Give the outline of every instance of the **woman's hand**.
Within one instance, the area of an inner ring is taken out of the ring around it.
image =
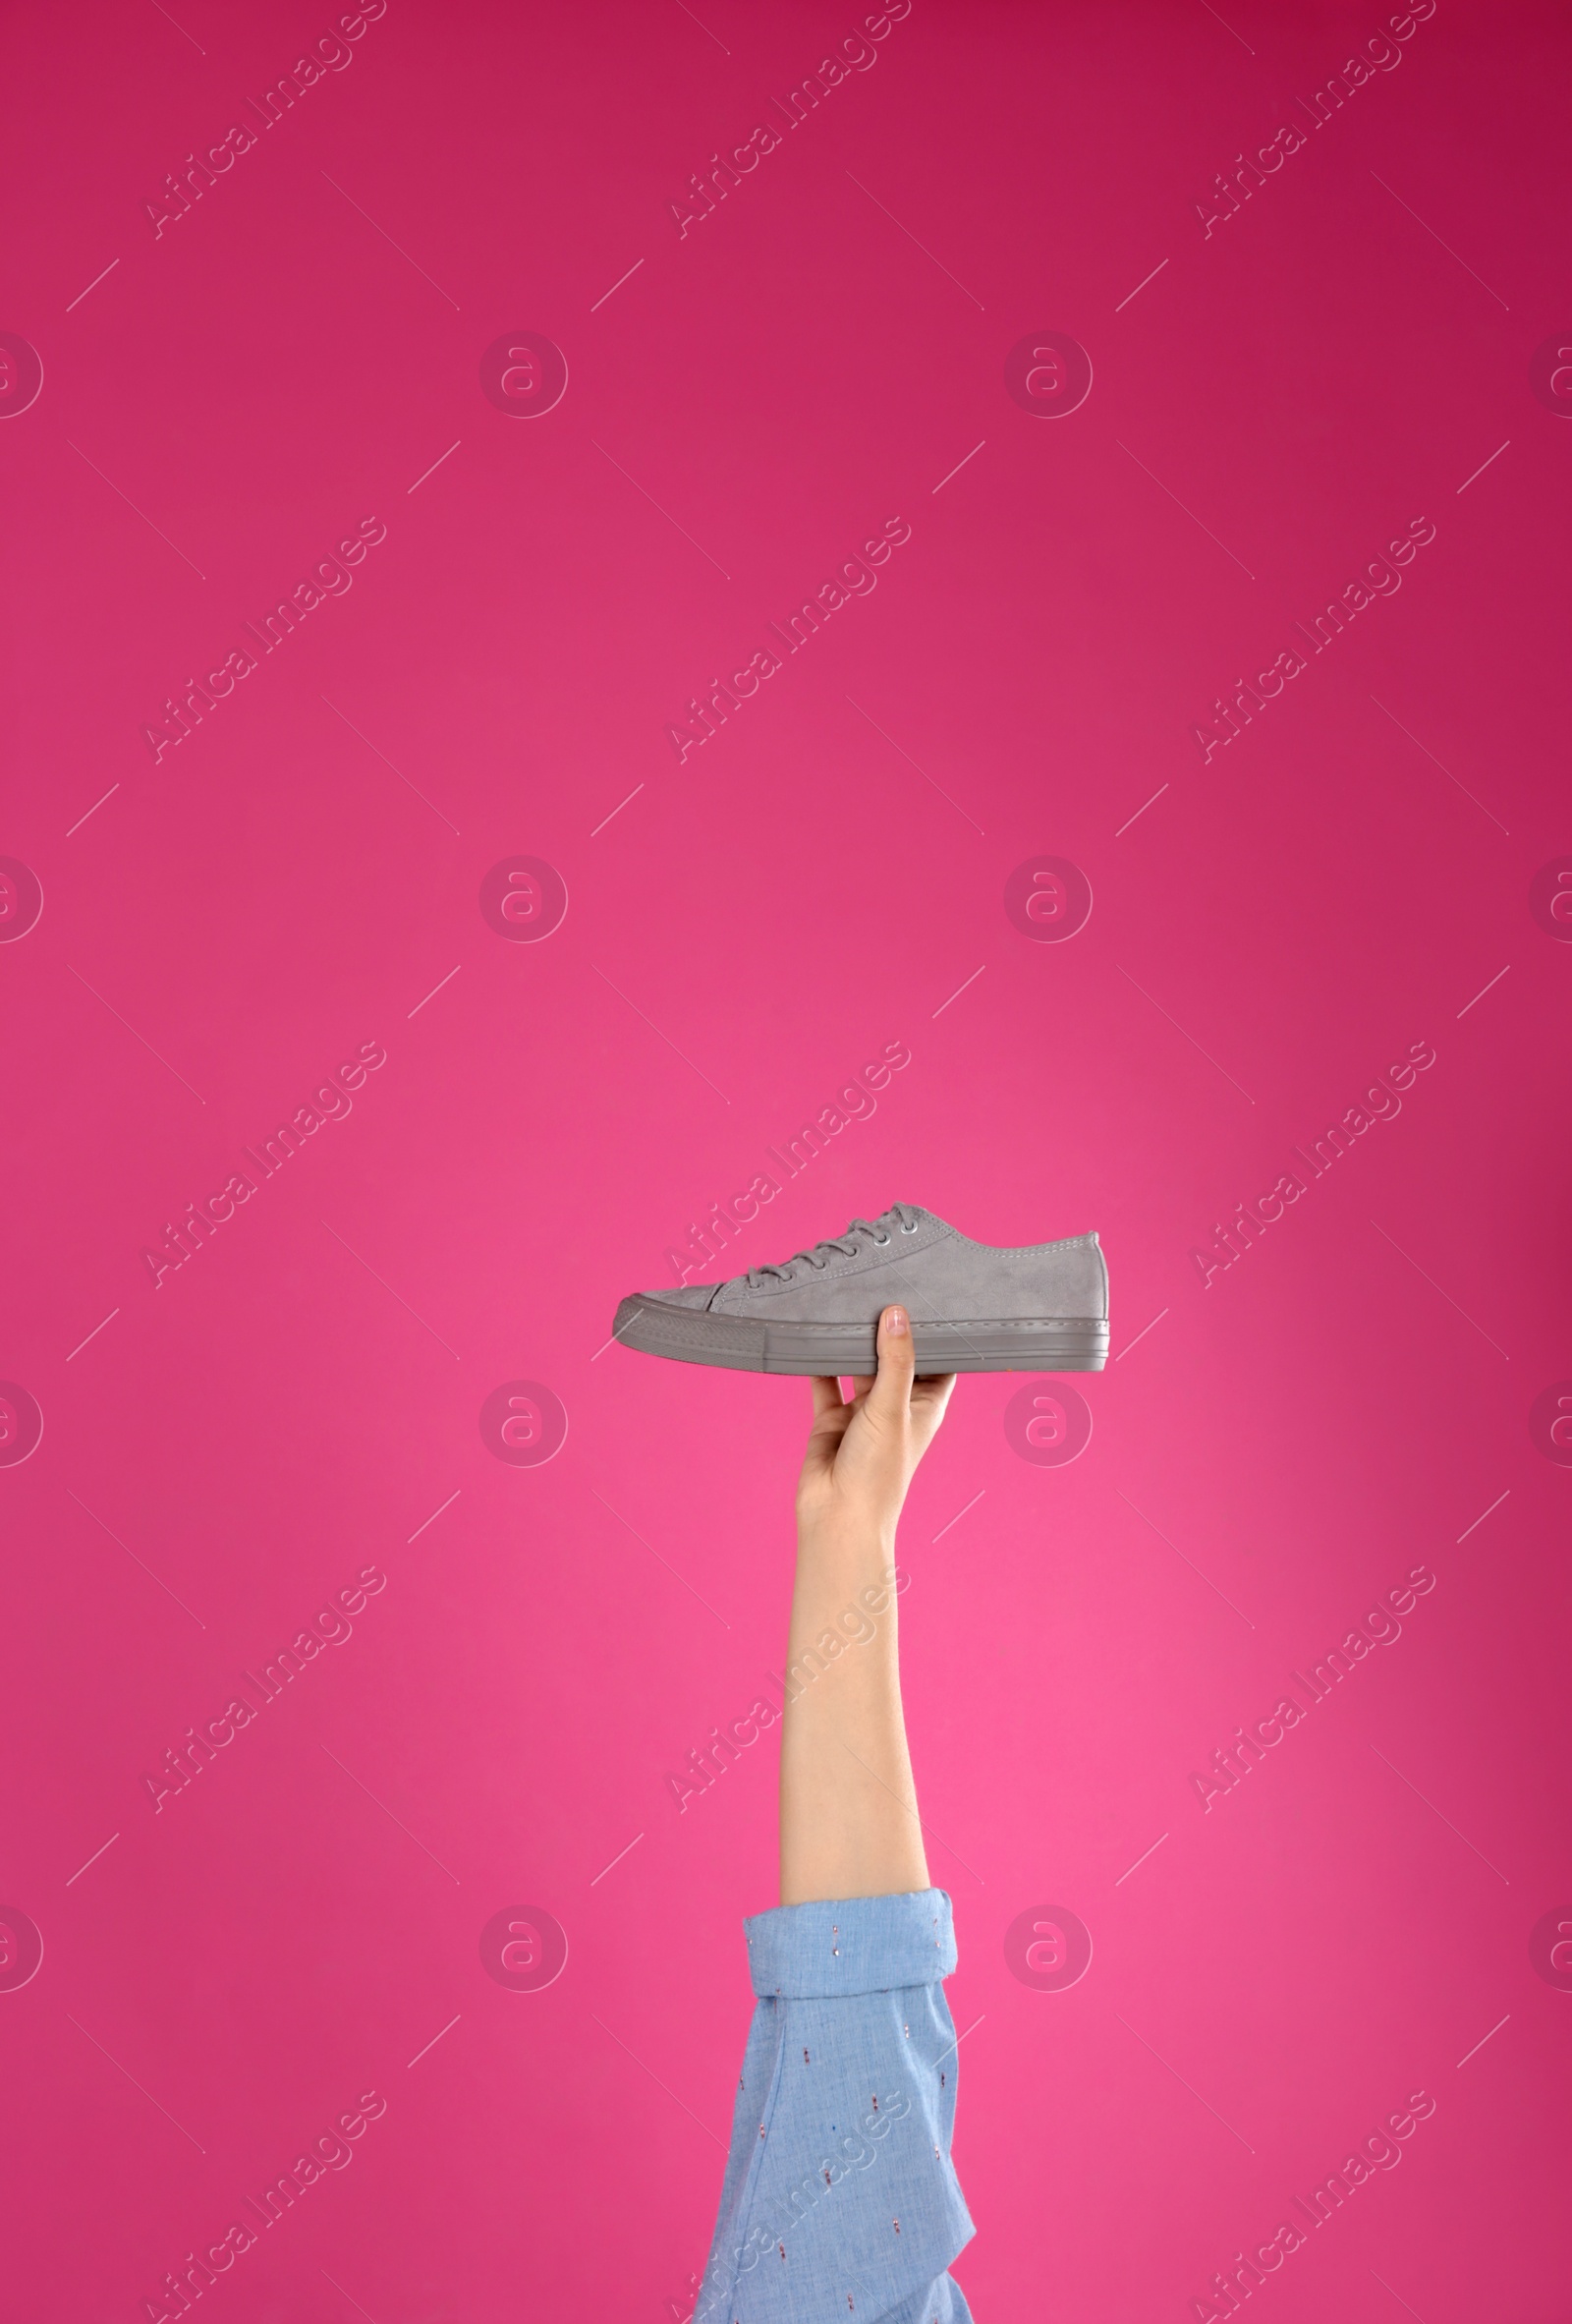
[[[954,1383],[952,1375],[917,1382],[911,1323],[904,1308],[892,1305],[878,1320],[876,1376],[856,1379],[854,1399],[843,1403],[837,1379],[814,1379],[814,1419],[797,1491],[798,1552],[785,1674],[781,1775],[781,1874],[783,1902],[926,1891],[929,1884],[900,1700],[894,1555],[897,1522],[913,1474],[939,1426]]]
[[[813,1379],[814,1418],[797,1490],[799,1539],[875,1538],[892,1552],[897,1522],[915,1470],[939,1428],[954,1385],[954,1374],[915,1381],[915,1351],[909,1318],[900,1305],[883,1310],[877,1331],[877,1374],[854,1380],[854,1400],[843,1402],[838,1379]]]

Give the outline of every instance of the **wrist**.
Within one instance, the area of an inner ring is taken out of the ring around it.
[[[826,1569],[849,1571],[894,1569],[896,1525],[893,1519],[888,1524],[839,1515],[802,1519],[798,1523],[798,1559]]]

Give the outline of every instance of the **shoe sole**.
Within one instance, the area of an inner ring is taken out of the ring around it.
[[[669,1360],[778,1375],[835,1377],[871,1374],[876,1368],[876,1324],[777,1322],[671,1308],[635,1294],[619,1303],[613,1334],[623,1345]],[[1108,1354],[1108,1323],[1090,1319],[925,1320],[913,1317],[918,1378],[954,1373],[1099,1371]]]

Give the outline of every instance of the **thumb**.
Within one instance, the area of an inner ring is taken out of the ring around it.
[[[909,1316],[904,1308],[894,1304],[883,1311],[879,1319],[876,1341],[877,1373],[868,1400],[872,1415],[898,1425],[906,1422],[915,1371],[915,1351]]]

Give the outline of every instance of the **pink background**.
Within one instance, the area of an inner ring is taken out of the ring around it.
[[[451,7],[398,0],[161,234],[143,207],[336,22],[323,6],[84,4],[11,18],[6,155],[16,224],[1,325],[39,351],[43,391],[0,429],[8,502],[8,797],[0,847],[42,881],[42,918],[1,952],[11,1119],[0,1371],[38,1402],[43,1441],[4,1474],[5,1904],[43,1932],[42,1968],[0,1998],[17,2312],[129,2321],[363,2092],[386,2111],[205,2297],[248,2320],[683,2316],[706,2247],[749,2002],[739,1916],[774,1902],[774,1764],[766,1739],[679,1815],[666,1779],[779,1661],[806,1389],[605,1349],[613,1305],[889,1042],[912,1062],[738,1238],[730,1274],[904,1198],[998,1244],[1099,1228],[1112,1265],[1114,1347],[1077,1461],[1034,1466],[1006,1439],[1007,1377],[963,1383],[905,1520],[907,1698],[934,1875],[956,1898],[963,2069],[956,2160],[980,2232],[957,2271],[979,2317],[1179,2318],[1414,2091],[1436,2111],[1257,2295],[1283,2321],[1562,2317],[1570,1997],[1531,1963],[1530,1931],[1568,1900],[1566,1473],[1529,1412],[1566,1373],[1566,949],[1529,909],[1534,874],[1568,850],[1564,410],[1530,384],[1535,351],[1568,329],[1564,14],[1444,3],[1393,42],[1377,7],[944,5],[923,0],[686,236],[670,205],[861,23],[852,6]],[[663,731],[890,518],[912,527],[876,581],[680,764]],[[1419,1563],[1436,1586],[1261,1766],[1204,1810],[1192,1776]],[[387,1059],[306,1147],[156,1289],[141,1253],[365,1043]],[[1436,1062],[1242,1258],[1204,1286],[1191,1254],[1416,1043]],[[365,519],[387,532],[332,596],[156,763],[140,731]],[[1207,761],[1191,729],[1418,518],[1435,535],[1373,606]],[[367,1565],[387,1586],[186,1788],[153,1801],[145,1778]],[[1045,853],[1081,867],[1095,902],[1073,942],[1028,941],[1003,909],[1010,872]],[[516,854],[553,865],[571,901],[549,942],[503,941],[477,903],[487,870]],[[547,1385],[570,1424],[548,1465],[508,1466],[480,1439],[481,1401],[518,1378]],[[527,1905],[561,1922],[568,1965],[543,1991],[507,1991],[480,1963],[481,1927]],[[570,380],[550,412],[501,411],[479,391],[482,352],[524,329],[563,350]],[[1010,349],[1047,330],[1079,341],[1095,376],[1074,414],[1024,410],[1003,387]],[[1010,1974],[1004,1930],[1052,1903],[1093,1931],[1089,1974],[1055,1994]],[[1207,234],[1212,177],[1297,120],[1305,142]],[[1397,55],[1315,131],[1302,101],[1372,37]]]

